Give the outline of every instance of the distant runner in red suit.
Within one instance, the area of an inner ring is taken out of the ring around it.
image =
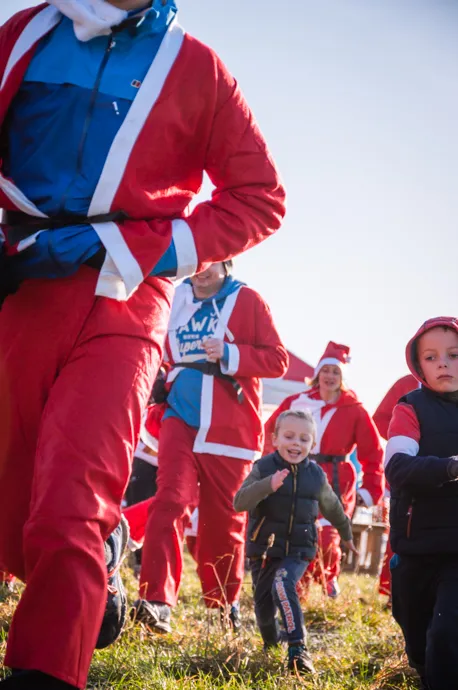
[[[126,538],[120,526],[120,511],[144,410],[162,355],[173,292],[171,277],[185,278],[267,239],[280,225],[284,212],[284,192],[270,154],[237,84],[212,50],[184,32],[176,20],[175,0],[52,0],[16,14],[0,30],[0,205],[6,212],[0,238],[0,337],[1,445],[6,448],[0,460],[0,567],[27,582],[9,631],[5,663],[17,673],[3,682],[5,688],[84,688],[95,645],[105,646],[121,632],[126,603],[117,569]],[[214,185],[212,201],[188,208],[201,187],[205,171]],[[114,580],[107,591],[107,568]],[[247,312],[246,330],[250,332],[251,314]]]
[[[156,493],[157,487],[158,454],[160,433],[162,421],[166,408],[166,402],[150,404],[144,418],[140,434],[140,440],[135,453],[133,468],[128,489],[125,495],[125,502],[127,506],[123,512],[128,522],[130,529],[130,547],[136,549],[134,558],[137,564],[134,568],[134,572],[139,575],[142,551],[151,499]],[[196,561],[196,548],[198,517],[198,507],[191,516],[190,524],[185,529],[186,543],[188,550]],[[160,367],[162,372],[165,367]],[[165,394],[163,390],[161,397]]]
[[[341,500],[346,514],[351,519],[356,504],[370,506],[378,504],[382,497],[384,489],[383,454],[376,428],[370,416],[354,393],[343,386],[343,373],[349,358],[349,347],[330,342],[316,368],[310,389],[287,398],[265,424],[266,440],[264,454],[271,452],[271,441],[276,419],[281,412],[290,409],[307,409],[312,410],[318,429],[317,441],[311,456],[322,466],[332,487]],[[310,565],[309,572],[320,583],[324,580],[328,595],[335,598],[339,593],[338,577],[340,573],[341,550],[338,532],[325,520],[321,518],[320,542],[324,572],[322,572],[320,556]],[[356,445],[358,452],[358,458],[363,470],[363,483],[361,488],[356,492],[356,470],[348,458]]]
[[[413,375],[409,374],[396,381],[386,394],[373,416],[373,419],[381,436],[388,441],[388,430],[394,408],[397,404],[401,397],[418,387],[418,382]],[[391,580],[389,564],[392,556],[393,555],[389,539],[388,539],[379,581],[379,593],[391,597]],[[388,524],[389,487],[386,486],[385,496],[386,504],[383,511],[386,512],[386,523]]]
[[[139,600],[136,604],[136,618],[158,631],[170,631],[171,610],[176,604],[181,581],[183,537],[193,509],[199,505],[199,519],[196,550],[197,567],[206,606],[227,612],[234,627],[239,626],[238,603],[244,572],[246,515],[234,512],[233,497],[262,450],[264,438],[261,416],[261,378],[282,376],[288,367],[288,356],[276,330],[268,306],[257,293],[230,275],[230,265],[219,263],[183,283],[176,291],[166,343],[166,352],[169,365],[167,408],[162,421],[159,445],[157,492],[151,504],[144,542]]]

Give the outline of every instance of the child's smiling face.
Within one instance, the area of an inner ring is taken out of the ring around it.
[[[273,437],[273,444],[283,459],[290,464],[298,464],[308,456],[315,442],[315,433],[313,425],[307,420],[292,416],[289,416],[282,420],[279,427]]]
[[[417,344],[417,355],[420,368],[427,385],[435,391],[444,393],[449,392],[454,392],[458,390],[458,333],[450,328],[437,327],[429,330],[419,337]]]

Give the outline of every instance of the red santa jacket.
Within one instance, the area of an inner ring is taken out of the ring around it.
[[[119,299],[127,299],[154,267],[174,238],[178,262],[178,279],[202,270],[209,264],[227,259],[266,238],[279,227],[284,213],[284,192],[277,172],[260,133],[237,85],[213,51],[185,33],[177,23],[173,21],[110,150],[90,206],[89,217],[123,209],[130,219],[117,223],[97,223],[93,225],[108,253],[97,286],[97,294]],[[57,9],[46,4],[18,13],[0,29],[0,129],[17,92],[39,41],[56,26],[62,16]],[[35,217],[47,217],[0,171],[0,208],[18,210]],[[200,189],[205,170],[215,186],[211,202],[199,204],[191,213],[187,212],[190,202]]]
[[[328,405],[320,397],[318,387],[305,392],[287,397],[265,424],[266,443],[264,449],[264,455],[272,451],[272,437],[277,417],[284,411],[291,409],[309,409],[313,414],[317,427],[317,439],[313,452],[328,455],[349,455],[356,446],[358,451],[358,458],[363,470],[363,482],[360,492],[367,505],[377,504],[384,494],[383,453],[376,428],[370,416],[353,392],[343,390],[336,404]]]
[[[278,378],[286,372],[288,364],[288,354],[275,328],[269,308],[259,294],[246,286],[242,286],[227,297],[218,318],[218,322],[213,337],[226,340],[229,350],[229,362],[223,373],[235,378],[243,388],[244,398],[242,403],[238,402],[232,385],[227,381],[208,375],[203,376],[201,400],[201,420],[194,446],[195,452],[226,456],[246,460],[254,460],[260,456],[264,439],[262,419],[262,378]],[[193,360],[192,353],[181,355],[175,330],[190,321],[199,305],[193,301],[192,288],[188,283],[184,283],[176,290],[166,343],[166,351],[170,365]],[[172,382],[182,371],[178,366],[170,370],[168,381]]]
[[[381,436],[388,441],[388,429],[392,417],[393,411],[399,400],[402,397],[419,386],[418,382],[413,375],[408,374],[397,381],[389,390],[379,405],[373,416],[373,420],[375,423]]]

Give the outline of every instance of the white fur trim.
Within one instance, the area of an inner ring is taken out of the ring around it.
[[[199,511],[197,507],[193,512],[191,516],[191,525],[185,529],[184,534],[185,537],[189,536],[193,537],[197,537],[198,535],[199,515]]]
[[[331,522],[324,518],[319,518],[317,522],[318,522],[319,526],[323,527],[327,526],[331,526]]]
[[[118,25],[128,17],[128,12],[120,9],[102,0],[48,0],[49,4],[55,6],[58,10],[72,21],[76,37],[82,42],[86,42],[98,36],[109,35],[113,27]]]
[[[364,502],[366,507],[369,508],[373,506],[374,504],[372,497],[370,493],[367,489],[363,488],[357,489],[357,493],[361,498]]]
[[[133,149],[146,121],[155,105],[160,95],[167,78],[179,53],[184,40],[184,30],[173,20],[168,30],[135,99],[132,104],[126,118],[116,136],[111,147],[89,209],[88,216],[93,216],[110,211],[114,199],[122,180]],[[150,155],[155,156],[153,150]]]
[[[172,221],[172,238],[175,247],[177,258],[177,268],[176,279],[182,279],[195,274],[197,268],[198,260],[196,247],[190,226],[182,219]]]
[[[16,65],[32,47],[60,21],[62,15],[59,11],[49,5],[31,19],[18,38],[12,50],[5,69],[0,89],[3,89],[9,76]]]
[[[227,334],[229,340],[233,339],[233,334],[229,331],[228,324],[230,319],[239,295],[241,287],[226,297],[223,307],[220,311],[216,308],[218,317],[218,321],[214,336],[215,338],[223,340]]]
[[[170,370],[167,376],[167,381],[168,383],[172,383],[177,377],[180,372],[185,370],[183,368],[179,367],[175,367],[171,369]]]
[[[37,237],[44,231],[39,231],[34,234],[19,242],[16,247],[17,252],[19,252],[23,251],[34,244],[35,244]]]
[[[214,377],[204,374],[202,383],[201,404],[200,408],[201,416],[201,425],[198,431],[193,448],[194,452],[207,453],[251,461],[258,459],[262,455],[258,451],[217,443],[209,443],[206,440],[211,423],[213,404]]]
[[[157,453],[159,449],[158,439],[151,434],[143,424],[141,429],[140,436],[141,441],[149,448]]]
[[[334,406],[326,412],[324,416],[321,416],[321,411],[313,413],[317,428],[317,436],[315,444],[313,451],[315,453],[321,453],[321,445],[324,434],[327,428],[330,421],[336,412],[338,408]]]
[[[47,218],[48,216],[40,211],[37,206],[30,201],[12,181],[7,179],[0,172],[0,188],[4,193],[15,205],[17,209],[31,216],[43,218]]]
[[[220,368],[223,374],[232,376],[236,375],[240,364],[240,352],[238,347],[234,344],[226,344],[229,351],[229,355],[227,367],[221,360],[220,364]]]
[[[182,283],[175,291],[169,324],[169,330],[172,331],[176,330],[181,327],[186,325],[189,321],[199,309],[202,304],[198,301],[194,301],[194,297],[192,287],[189,283]]]
[[[412,456],[418,455],[419,445],[413,438],[407,436],[399,435],[400,436],[395,436],[389,439],[385,451],[385,468],[395,453],[403,453]]]
[[[152,466],[157,467],[158,465],[158,457],[147,453],[139,446],[145,447],[143,446],[146,444],[140,443],[135,452],[133,457],[139,458],[143,461]]]
[[[119,228],[115,223],[108,222],[106,223],[97,223],[92,225],[107,252],[107,256],[101,270],[96,291],[96,295],[108,297],[121,301],[126,301],[143,281],[144,277],[141,269],[125,241]]]
[[[98,280],[96,286],[95,295],[98,296],[110,298],[119,301],[127,301],[127,296],[126,287],[119,272],[109,254],[107,253],[105,260],[100,271]]]
[[[343,367],[345,366],[341,361],[336,358],[328,357],[330,358],[325,358],[320,361],[316,367],[314,371],[314,379],[318,375],[323,366],[328,365],[334,365],[338,366],[341,370],[343,373]]]

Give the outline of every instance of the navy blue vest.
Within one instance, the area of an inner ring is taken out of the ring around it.
[[[458,481],[450,481],[438,487],[433,485],[429,489],[414,487],[392,492],[390,509],[391,543],[394,552],[400,554],[458,554]],[[411,392],[400,400],[413,407],[419,422],[421,436],[419,444],[418,456],[422,457],[431,456],[445,458],[458,455],[458,402],[449,401],[427,389],[423,388]]]
[[[289,469],[290,473],[283,484],[278,490],[259,503],[255,510],[250,513],[248,530],[247,553],[248,557],[258,557],[263,555],[267,549],[269,537],[274,534],[276,539],[267,552],[267,556],[273,558],[283,558],[288,555],[296,556],[305,560],[311,560],[315,557],[317,548],[317,531],[315,523],[318,515],[318,497],[325,481],[325,475],[321,467],[307,459],[296,465],[292,465],[284,461],[279,454],[276,452],[261,459],[257,464],[262,478],[272,475],[278,470]]]

